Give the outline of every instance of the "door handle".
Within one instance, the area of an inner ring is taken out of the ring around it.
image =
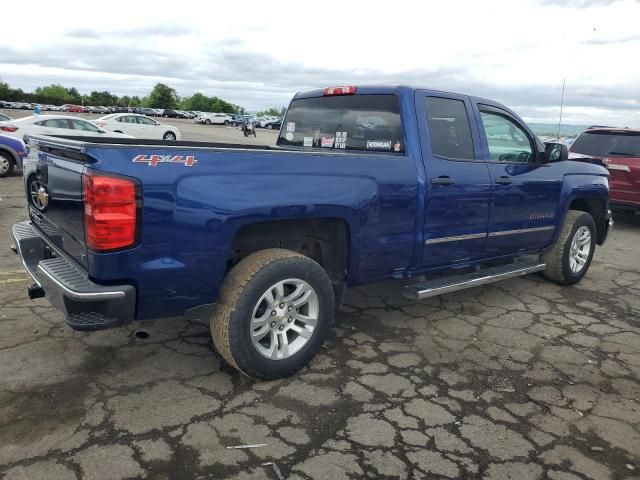
[[[513,183],[513,181],[510,177],[506,176],[502,176],[495,179],[494,178],[494,183],[504,185],[508,185]]]
[[[451,185],[455,183],[455,179],[452,178],[448,176],[439,176],[441,177],[436,177],[431,180],[431,183],[435,185],[442,185],[446,186],[447,185]]]

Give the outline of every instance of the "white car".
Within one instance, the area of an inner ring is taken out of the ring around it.
[[[98,126],[111,132],[118,132],[128,134],[138,138],[155,139],[159,139],[172,141],[181,139],[181,133],[177,127],[170,125],[161,123],[149,117],[138,114],[118,113],[104,116],[95,121]]]
[[[230,115],[223,113],[211,113],[209,114],[204,114],[194,120],[199,123],[203,123],[207,125],[216,124],[222,125],[222,124],[226,125],[230,125],[234,119]]]
[[[75,116],[57,115],[40,115],[38,116],[32,116],[6,121],[0,121],[0,134],[12,136],[21,139],[26,135],[55,135],[78,136],[103,136],[111,138],[133,138],[132,136],[124,134],[115,134],[107,131],[101,128],[94,123]]]
[[[281,119],[278,117],[271,116],[268,116],[264,117],[260,117],[256,118],[257,124],[260,128],[265,128],[267,124]]]

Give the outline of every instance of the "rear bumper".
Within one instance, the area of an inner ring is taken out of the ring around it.
[[[24,222],[13,225],[12,230],[15,247],[14,251],[20,256],[25,269],[36,283],[29,289],[29,297],[34,298],[45,295],[51,304],[65,313],[66,317],[65,322],[71,327],[77,330],[99,330],[123,325],[132,321],[135,313],[136,289],[131,285],[101,285],[90,280],[86,272],[45,239],[38,229],[29,222]]]

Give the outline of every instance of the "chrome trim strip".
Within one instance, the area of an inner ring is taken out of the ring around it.
[[[487,235],[486,231],[482,233],[472,234],[456,236],[442,237],[429,239],[425,240],[425,244],[428,245],[456,241],[468,240],[472,239],[485,238]]]
[[[114,298],[120,298],[125,297],[125,292],[120,290],[103,292],[79,292],[71,290],[63,284],[38,263],[38,270],[45,275],[61,289],[72,298],[87,300],[95,299]]]
[[[503,236],[508,235],[527,233],[541,232],[544,231],[553,230],[556,228],[553,226],[544,226],[542,227],[537,227],[520,229],[508,230],[501,231],[489,232],[489,237]]]
[[[543,270],[545,266],[544,262],[538,264],[529,266],[494,275],[489,275],[443,286],[430,289],[421,290],[417,291],[409,297],[419,300],[477,286],[493,283],[502,280],[513,277],[525,275]]]

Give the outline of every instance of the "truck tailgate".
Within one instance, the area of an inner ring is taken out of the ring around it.
[[[29,218],[48,240],[86,269],[87,265],[87,250],[84,237],[82,191],[82,172],[89,158],[78,149],[68,146],[50,144],[43,140],[31,140],[32,147],[25,171],[25,184],[28,197]]]

